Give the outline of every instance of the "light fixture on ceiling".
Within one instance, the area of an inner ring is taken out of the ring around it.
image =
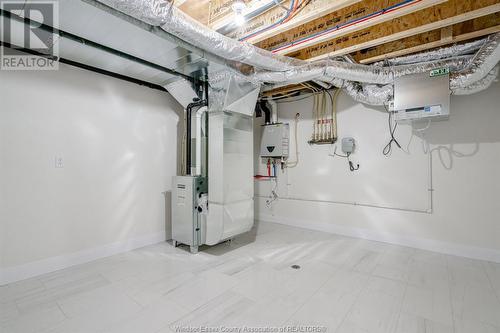
[[[243,12],[246,8],[246,3],[242,0],[238,0],[233,3],[232,8],[234,12],[234,23],[238,26],[242,26],[246,21],[246,19],[244,15],[243,16]]]

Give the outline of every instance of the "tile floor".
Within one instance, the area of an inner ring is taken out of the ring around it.
[[[463,333],[500,332],[500,265],[375,242],[344,237],[263,222],[250,233],[236,238],[232,242],[205,249],[197,255],[190,255],[186,248],[173,248],[169,243],[162,243],[5,286],[0,287],[0,333],[56,332],[67,333],[119,332],[124,333],[181,332],[188,327],[195,333],[198,327],[226,328],[227,333],[239,333],[227,329],[234,327],[281,327],[291,325],[325,327],[328,332],[398,332],[450,332]],[[300,269],[292,269],[290,265],[300,265]]]

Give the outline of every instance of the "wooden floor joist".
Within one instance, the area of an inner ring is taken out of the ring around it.
[[[276,53],[307,60],[315,60],[349,54],[358,62],[368,64],[385,59],[423,51],[484,36],[488,34],[499,32],[500,22],[500,0],[419,0],[401,4],[401,0],[309,0],[308,5],[293,19],[268,31],[259,34],[247,40],[259,47],[272,50]],[[219,21],[229,19],[234,15],[230,7],[235,0],[174,0],[180,8],[195,16],[200,21],[207,21],[209,15]],[[287,12],[281,7],[274,7],[248,22],[244,27],[227,35],[234,38],[238,38],[254,31],[258,31],[282,18]],[[243,0],[250,6],[267,4],[264,0]],[[283,6],[290,6],[293,0],[279,0]],[[303,38],[315,34],[320,35],[312,40]],[[393,10],[381,13],[382,8],[391,8]],[[360,20],[352,25],[348,25],[354,20]],[[371,13],[377,13],[372,18]]]
[[[450,39],[446,39],[424,44],[409,48],[398,51],[390,52],[383,55],[378,56],[360,60],[360,63],[365,64],[369,64],[374,62],[383,60],[402,56],[425,51],[455,43],[461,42],[485,36],[494,33],[500,32],[500,25],[498,26],[489,28],[458,36],[454,36]]]
[[[289,54],[329,40],[371,27],[384,22],[400,17],[446,2],[448,0],[425,0],[417,1],[385,13],[365,19],[362,18],[379,11],[384,8],[388,8],[401,2],[400,0],[365,0],[354,5],[320,18],[306,25],[287,31],[282,34],[259,43],[258,46],[265,49],[276,49],[276,47],[286,47],[286,49],[279,49],[274,53],[279,54]],[[312,40],[306,41],[301,40],[301,38],[326,29],[336,29],[328,33],[319,36]],[[355,19],[360,19],[360,22],[352,25],[347,24]]]
[[[443,36],[443,30],[435,30],[416,35],[368,49],[365,49],[352,54],[353,58],[360,63],[367,64],[386,59],[424,51],[448,45],[454,43],[462,42],[482,37],[490,34],[499,32],[500,26],[500,13],[497,13],[463,22],[447,27],[446,36]]]
[[[304,85],[298,84],[293,84],[291,85],[285,86],[264,92],[263,95],[267,97],[272,96],[285,95],[296,92],[297,92],[308,89],[303,86]]]
[[[341,38],[317,45],[312,48],[303,50],[291,55],[302,59],[315,60],[352,53],[361,50],[366,49],[426,32],[442,28],[480,17],[500,12],[500,3],[496,0],[483,0],[471,1],[464,5],[462,0],[450,0],[443,4],[414,13],[392,21],[380,24],[369,29],[362,30],[354,34],[345,36]]]
[[[234,20],[234,13],[231,6],[232,6],[234,0],[213,0],[210,5],[209,14],[208,14],[210,18],[208,26],[212,29],[216,31],[227,25],[232,24]],[[266,14],[266,11],[262,9],[266,7],[270,4],[275,4],[274,0],[265,0],[255,1],[246,2],[246,7],[241,14],[246,17],[255,11],[262,11]],[[285,4],[285,1],[290,1],[288,0],[279,0],[279,2]],[[222,6],[222,12],[220,10]]]
[[[277,7],[272,8],[260,15],[247,21],[245,25],[226,34],[226,36],[236,39],[240,39],[246,37],[245,41],[255,44],[263,40],[277,36],[282,36],[289,30],[302,25],[306,24],[334,11],[342,9],[353,5],[364,0],[308,0],[307,5],[301,9],[298,15],[291,20],[267,30],[265,29],[286,17],[287,11],[282,8],[290,8],[291,4],[291,0],[285,0],[280,4],[284,7]],[[227,22],[229,17],[230,21],[234,15],[228,14],[222,20]],[[217,28],[221,27],[220,20],[210,27]],[[233,0],[217,0],[220,2],[232,3]],[[380,2],[385,0],[376,0]],[[258,32],[255,36],[253,34]]]
[[[300,15],[299,15],[292,20],[280,25],[275,28],[265,32],[247,40],[249,43],[255,44],[264,40],[272,37],[286,32],[292,29],[308,23],[313,21],[335,11],[346,7],[362,1],[363,0],[339,0],[333,1],[329,0],[321,6],[319,6],[313,10],[308,12],[307,11]]]

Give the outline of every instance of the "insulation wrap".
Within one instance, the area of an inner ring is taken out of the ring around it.
[[[451,88],[452,94],[457,95],[468,95],[472,94],[477,93],[490,87],[493,83],[497,81],[497,79],[500,69],[499,65],[498,65],[493,69],[482,79],[475,82],[468,86],[462,87]]]
[[[474,56],[467,68],[461,71],[452,74],[450,81],[450,87],[454,88],[465,87],[469,86],[476,82],[481,80],[489,74],[498,63],[500,60],[500,49],[499,45],[500,41],[500,33],[498,33],[488,37],[486,42]]]
[[[392,85],[395,77],[425,72],[437,68],[447,67],[451,70],[450,88],[455,93],[473,93],[487,88],[494,80],[493,76],[499,71],[493,70],[500,59],[500,32],[485,39],[458,46],[457,45],[420,54],[386,60],[382,65],[366,65],[330,59],[310,62],[277,55],[244,42],[240,42],[222,35],[206,27],[185,14],[173,5],[173,1],[157,0],[98,0],[100,2],[114,9],[154,26],[159,27],[170,34],[209,54],[224,59],[229,71],[239,70],[241,64],[253,66],[253,70],[240,71],[241,75],[252,82],[269,83],[279,85],[298,83],[312,80],[323,81],[341,87],[356,100],[364,103],[379,105],[385,103],[392,98]],[[471,58],[469,54],[479,47],[481,49]],[[97,0],[85,0],[90,3]]]
[[[336,60],[328,60],[316,62],[312,62],[301,66],[296,66],[292,69],[283,72],[263,71],[257,71],[254,78],[258,81],[270,83],[297,83],[317,79],[323,80],[327,82],[336,79],[355,81],[364,83],[379,84],[392,84],[396,77],[412,74],[422,73],[437,68],[446,67],[453,71],[464,70],[469,64],[472,57],[467,55],[454,58],[427,62],[423,63],[386,67],[371,66],[358,64],[354,64]]]
[[[389,59],[387,59],[371,64],[373,66],[394,66],[399,65],[433,61],[435,60],[442,59],[450,58],[462,55],[465,55],[473,53],[480,49],[485,43],[486,39],[475,41],[468,43],[460,45],[453,45],[448,47],[421,53]]]
[[[164,30],[193,45],[231,61],[241,62],[246,64],[265,69],[278,71],[288,69],[298,64],[302,63],[302,61],[287,57],[273,55],[271,52],[263,50],[245,42],[241,42],[234,40],[208,28],[185,14],[174,6],[173,2],[167,2],[163,0],[100,0],[98,1],[121,12],[145,22],[154,26],[159,26]]]

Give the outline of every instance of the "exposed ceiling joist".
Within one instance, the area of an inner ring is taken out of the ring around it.
[[[374,57],[361,60],[360,63],[367,64],[386,59],[391,58],[397,57],[420,52],[451,44],[469,40],[491,34],[500,32],[500,25],[495,27],[489,28],[474,32],[457,36],[455,36],[448,40],[442,40],[425,44],[423,44],[410,48],[398,51],[387,53],[381,56]]]
[[[214,30],[218,30],[224,27],[233,23],[234,17],[234,13],[231,9],[231,5],[234,1],[220,0],[211,1],[208,15],[210,16],[209,23],[209,27]],[[274,0],[261,0],[255,1],[255,0],[247,3],[246,8],[242,11],[242,15],[246,17],[251,15],[256,12],[260,12],[264,13],[266,12],[265,8],[276,4]],[[280,3],[286,0],[279,0]]]
[[[443,4],[408,15],[392,21],[380,24],[371,28],[362,30],[352,35],[348,35],[332,41],[317,45],[313,48],[303,50],[298,54],[293,55],[302,59],[315,60],[348,54],[361,50],[373,47],[429,31],[443,28],[458,23],[484,16],[496,13],[500,11],[500,3],[496,0],[482,0],[470,2],[468,6],[458,6],[459,0],[450,0]]]
[[[246,41],[275,53],[308,60],[315,60],[349,54],[361,63],[371,63],[385,58],[409,54],[471,39],[497,32],[500,25],[500,2],[496,0],[313,0],[278,0],[282,6],[271,6],[272,0],[244,0],[250,13],[256,8],[264,6],[266,10],[250,20],[244,27],[228,33],[228,37],[239,38],[246,37]],[[180,8],[196,19],[215,28],[230,22],[233,16],[231,6],[234,0],[175,0]],[[291,19],[287,19],[268,30],[266,28],[282,20],[287,14],[283,7],[295,8],[298,1],[300,12]],[[302,9],[301,4],[307,4]]]
[[[500,32],[500,13],[496,13],[491,15],[464,22],[447,27],[449,32],[451,32],[451,37],[443,36],[440,30],[436,30],[420,34],[385,44],[369,49],[364,50],[357,52],[353,55],[355,60],[363,64],[367,64],[387,59],[424,51],[452,44],[475,39],[495,33]]]
[[[267,91],[263,92],[263,96],[265,96],[270,97],[268,96],[285,95],[291,93],[297,92],[302,90],[306,90],[309,89],[300,84],[292,84]]]
[[[207,26],[209,22],[209,11],[208,11],[210,4],[210,0],[176,0],[175,5],[184,12],[199,22]]]
[[[361,2],[363,0],[338,0],[334,1],[330,1],[315,9],[311,11],[307,11],[299,15],[294,19],[276,27],[277,28],[272,29],[247,40],[250,43],[255,44],[264,40],[283,33],[300,26],[313,21],[340,9],[353,5],[353,4]]]
[[[274,53],[283,55],[292,53],[326,41],[359,31],[396,18],[401,17],[445,2],[448,0],[424,0],[412,2],[406,5],[382,12],[378,12],[384,8],[388,8],[401,1],[393,0],[388,5],[386,0],[366,0],[359,3],[355,6],[343,8],[342,10],[312,22],[310,24],[285,32],[284,34],[259,44],[260,47],[268,49],[272,48]],[[313,32],[320,34],[305,40],[303,36],[311,36]],[[280,43],[275,43],[275,41],[285,41]],[[374,14],[371,18],[366,16]]]

